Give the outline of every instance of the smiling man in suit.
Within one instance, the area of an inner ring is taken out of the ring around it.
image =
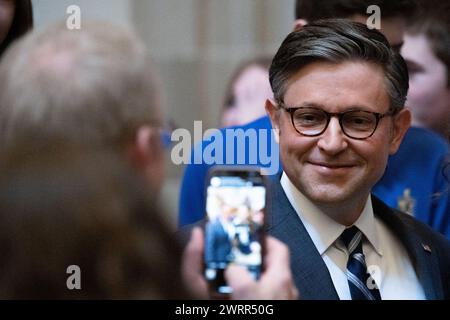
[[[450,193],[447,187],[447,182],[442,174],[442,166],[449,151],[448,142],[429,130],[412,126],[408,130],[397,153],[389,157],[387,167],[383,176],[373,188],[372,192],[391,207],[407,212],[430,226],[450,239]],[[375,4],[380,10],[380,30],[385,36],[394,50],[399,51],[402,46],[406,20],[413,19],[417,9],[414,0],[295,0],[295,30],[301,29],[305,25],[320,19],[343,18],[364,23],[368,20],[367,9]],[[244,125],[221,129],[224,144],[216,154],[221,154],[222,163],[233,164],[257,165],[266,168],[268,174],[281,171],[278,148],[273,143],[271,132],[272,127],[268,115]],[[205,180],[211,167],[218,163],[199,163],[194,159],[197,153],[210,147],[215,140],[208,137],[196,146],[192,155],[192,162],[186,166],[180,190],[179,215],[179,225],[181,226],[197,222],[204,217],[206,201],[205,192]],[[257,142],[251,139],[244,143],[244,147],[236,147],[238,139],[227,137],[227,133],[233,133],[238,136],[240,132],[256,133]],[[268,146],[264,149],[272,151],[266,155],[263,148],[259,147],[260,152],[252,151],[254,146]]]
[[[372,188],[382,176],[386,167],[388,156],[396,152],[411,122],[411,114],[404,106],[408,88],[408,75],[405,63],[399,54],[392,49],[384,36],[378,30],[370,30],[363,24],[341,20],[330,20],[309,24],[299,31],[289,34],[275,56],[270,69],[270,80],[275,99],[266,101],[266,107],[279,144],[283,172],[271,180],[271,205],[269,209],[268,232],[288,244],[291,254],[291,268],[302,299],[450,299],[450,242],[427,226],[407,215],[389,208],[383,202],[371,195]]]

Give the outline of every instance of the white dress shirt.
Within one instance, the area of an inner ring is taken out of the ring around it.
[[[421,300],[425,299],[425,294],[412,265],[407,252],[400,242],[378,217],[374,216],[371,199],[369,195],[362,213],[354,224],[364,234],[363,251],[368,268],[380,291],[382,300],[399,299]],[[334,285],[341,300],[350,300],[351,296],[347,278],[345,272],[349,254],[343,243],[339,238],[346,227],[338,223],[323,213],[292,184],[287,175],[283,172],[281,184],[289,201],[299,216],[315,246],[321,255],[330,273]]]

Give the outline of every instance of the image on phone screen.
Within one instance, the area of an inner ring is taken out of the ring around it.
[[[247,176],[245,174],[235,175],[231,173],[211,176],[207,190],[207,198],[206,205],[207,221],[205,227],[205,277],[218,294],[231,294],[231,288],[227,286],[224,277],[224,271],[229,263],[235,263],[246,267],[255,280],[259,278],[262,266],[262,239],[264,219],[264,210],[266,203],[266,189],[259,173]]]

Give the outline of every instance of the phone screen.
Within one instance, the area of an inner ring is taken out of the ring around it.
[[[207,198],[206,205],[207,221],[205,227],[205,276],[213,290],[219,294],[228,294],[232,291],[224,279],[224,271],[229,263],[235,263],[246,267],[254,278],[258,279],[262,269],[264,218],[264,211],[266,204],[266,188],[262,177],[257,170],[236,172],[230,171],[219,171],[210,175],[207,190]]]

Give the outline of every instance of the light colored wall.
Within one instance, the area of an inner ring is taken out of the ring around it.
[[[86,19],[90,18],[114,22],[121,25],[131,26],[133,24],[131,12],[132,1],[128,0],[32,0],[35,24],[35,27],[39,28],[48,24],[68,17],[66,10],[71,5],[78,5],[81,10],[81,18]]]
[[[203,130],[217,125],[226,85],[233,70],[242,60],[261,55],[273,55],[283,39],[292,29],[294,17],[294,0],[33,0],[36,27],[39,28],[51,22],[67,18],[66,10],[68,6],[74,4],[80,6],[82,19],[92,18],[114,22],[134,28],[148,45],[162,81],[165,99],[166,115],[178,125],[192,131],[194,120],[203,120]],[[175,221],[178,199],[178,190],[183,167],[174,166],[167,157],[169,166],[167,183],[163,192],[164,201],[173,222]]]
[[[160,67],[167,95],[168,114],[181,126],[192,130],[194,120],[203,120],[205,128],[216,126],[227,81],[233,70],[242,60],[261,55],[273,55],[283,39],[292,28],[294,13],[294,0],[164,0],[154,1],[134,1],[133,17],[137,30],[150,46],[154,58]]]

